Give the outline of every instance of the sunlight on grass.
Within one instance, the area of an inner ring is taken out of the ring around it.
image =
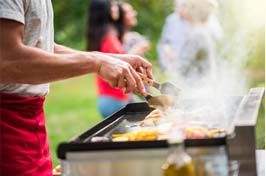
[[[93,76],[85,76],[77,78],[52,84],[50,93],[47,97],[45,111],[46,109],[46,119],[50,142],[51,151],[54,165],[59,164],[55,153],[57,147],[60,142],[67,141],[76,136],[80,134],[94,125],[101,120],[96,108],[96,92],[94,83]]]

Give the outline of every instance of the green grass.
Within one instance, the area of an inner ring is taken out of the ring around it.
[[[77,78],[68,80],[56,83],[51,85],[51,91],[47,97],[45,111],[46,109],[46,119],[49,136],[50,144],[53,160],[54,165],[59,164],[56,156],[56,148],[60,142],[67,141],[76,136],[80,134],[94,125],[101,120],[96,108],[96,94],[94,81],[92,76],[84,76]]]
[[[100,116],[97,111],[96,106],[96,95],[95,85],[94,81],[93,76],[84,76],[77,78],[59,82],[51,85],[51,91],[47,97],[46,102],[46,117],[51,149],[53,161],[54,166],[58,164],[59,162],[56,156],[56,148],[60,142],[67,141],[93,126],[101,120]],[[257,148],[265,148],[265,144],[264,139],[265,135],[265,109],[263,104],[259,114],[258,123],[256,130],[257,134]],[[252,86],[264,86],[264,84],[255,84]]]

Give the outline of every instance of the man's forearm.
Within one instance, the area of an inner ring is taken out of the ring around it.
[[[81,75],[92,72],[96,72],[99,64],[99,60],[95,58],[94,54],[77,52],[72,54],[56,54],[48,53],[40,49],[34,48],[23,45],[12,49],[14,51],[10,51],[6,55],[4,50],[1,58],[0,73],[0,83],[16,83],[39,84],[44,83],[70,78],[76,76]]]
[[[57,54],[71,54],[79,52],[82,52],[68,47],[66,46],[65,46],[55,43],[54,46],[54,53]]]
[[[143,67],[147,70],[151,70],[151,64],[146,62],[144,59],[133,56],[119,56],[120,60],[102,53],[94,52],[87,52],[77,51],[64,46],[56,45],[54,49],[56,53],[49,53],[41,49],[27,46],[23,43],[23,39],[25,33],[23,24],[10,20],[0,19],[0,24],[1,28],[0,35],[1,42],[0,43],[0,83],[4,84],[13,83],[36,84],[40,84],[65,79],[81,75],[88,73],[95,72],[105,80],[112,86],[115,87],[126,88],[127,93],[136,89],[141,92],[145,89],[141,79],[134,69],[135,68]]]

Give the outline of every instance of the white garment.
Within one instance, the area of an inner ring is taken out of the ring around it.
[[[129,31],[131,32],[126,32],[126,33],[123,39],[123,45],[125,49],[126,53],[129,53],[130,50],[138,44],[145,41],[149,42],[148,41],[143,35],[142,35],[137,32],[133,32]]]
[[[165,25],[164,25],[160,41],[157,47],[158,51],[160,64],[162,68],[168,71],[177,73],[181,76],[186,77],[196,76],[200,76],[209,69],[211,63],[210,58],[214,51],[214,44],[213,40],[219,40],[222,36],[222,31],[219,24],[217,19],[212,16],[206,24],[196,24],[193,26],[187,21],[180,18],[175,12],[167,17]]]
[[[48,52],[53,52],[54,42],[54,37],[53,14],[53,10],[51,0],[0,0],[0,18],[3,19],[13,20],[20,23],[24,24],[24,31],[25,29],[23,41],[25,45],[42,49]],[[5,93],[13,93],[25,96],[43,96],[47,94],[49,90],[49,84],[32,85],[28,84],[0,84],[0,92]]]

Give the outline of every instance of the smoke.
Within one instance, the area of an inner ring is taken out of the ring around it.
[[[177,100],[177,108],[190,113],[195,114],[195,120],[226,128],[231,122],[234,113],[237,107],[235,103],[243,96],[247,93],[249,85],[249,79],[246,73],[246,68],[250,58],[256,49],[253,44],[256,39],[254,34],[262,28],[264,28],[264,13],[263,15],[264,8],[263,1],[259,0],[247,0],[243,1],[239,0],[224,0],[219,2],[220,7],[218,17],[223,30],[223,38],[218,42],[213,38],[205,27],[196,28],[198,33],[200,30],[202,38],[198,37],[200,41],[191,39],[192,43],[201,43],[197,46],[202,46],[202,42],[208,53],[207,59],[203,58],[208,62],[197,62],[198,65],[194,66],[191,61],[187,72],[182,72],[175,68],[180,68],[179,62],[172,62],[171,67],[168,68],[168,72],[169,80],[177,85],[181,90],[180,94]],[[202,67],[201,69],[195,69],[192,67]],[[188,48],[192,45],[184,47],[184,49]]]

